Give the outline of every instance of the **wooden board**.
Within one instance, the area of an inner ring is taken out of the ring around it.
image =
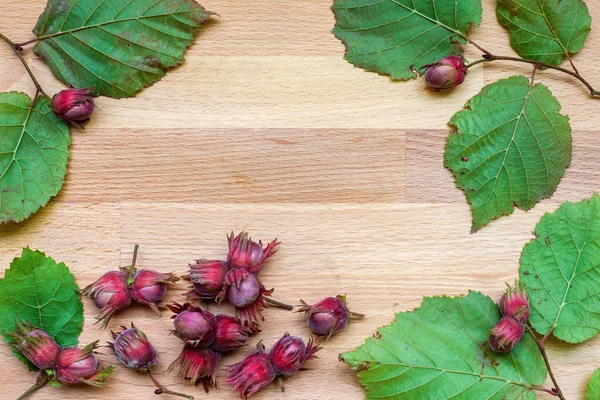
[[[361,71],[343,60],[343,45],[330,32],[334,23],[329,0],[258,0],[250,3],[237,0],[207,0],[202,4],[221,15],[209,24],[186,55],[187,62],[133,100],[98,99],[98,110],[84,131],[74,131],[69,173],[64,190],[51,204],[21,225],[0,226],[0,264],[4,269],[25,245],[41,250],[70,266],[82,287],[104,272],[129,263],[134,243],[141,244],[139,266],[184,274],[188,262],[199,257],[225,257],[227,232],[248,229],[254,238],[282,240],[281,251],[264,267],[263,280],[281,301],[296,304],[300,298],[310,302],[346,291],[353,309],[368,316],[328,342],[318,358],[287,382],[287,391],[281,394],[275,384],[262,391],[255,399],[343,400],[364,398],[353,372],[337,360],[338,353],[356,347],[379,326],[392,321],[394,313],[418,307],[423,295],[460,294],[474,288],[496,298],[516,276],[520,252],[540,217],[567,199],[577,201],[600,189],[600,121],[597,104],[576,81],[544,71],[538,76],[561,101],[574,129],[573,161],[554,196],[528,213],[518,211],[471,235],[469,207],[441,162],[449,117],[488,82],[515,74],[530,75],[530,69],[521,65],[500,64],[474,68],[463,86],[443,96],[426,90],[422,81],[394,84],[388,78]],[[150,310],[136,305],[112,320],[112,329],[134,320],[157,346],[161,363],[156,369],[159,378],[168,387],[205,398],[204,393],[165,371],[182,346],[170,333],[169,312],[158,319]],[[550,339],[548,353],[568,399],[582,399],[587,379],[599,364],[600,339],[593,339],[578,346],[566,346]],[[120,368],[106,389],[81,388],[43,389],[30,399],[156,399],[150,379]],[[17,41],[26,41],[45,2],[41,0],[1,1],[0,31]],[[13,358],[7,345],[0,345],[0,399],[15,399],[36,378]],[[270,346],[286,331],[306,337],[309,331],[299,315],[269,308],[263,333],[254,339]],[[493,0],[484,0],[484,27],[474,29],[474,38],[496,53],[512,54],[506,32],[496,23]],[[33,87],[23,68],[5,45],[0,45],[0,91],[18,90],[33,94]],[[596,71],[600,61],[600,35],[594,30],[576,61],[582,73],[600,85]],[[24,53],[48,93],[64,88],[28,48]],[[110,334],[93,325],[96,309],[85,299],[86,323],[81,341],[110,340]],[[219,370],[219,389],[209,394],[212,399],[234,399],[236,395],[222,380],[224,372]],[[181,300],[187,284],[177,284],[165,300]],[[235,362],[253,350],[249,348],[226,357],[223,365]],[[600,3],[587,1],[595,22],[600,21]],[[104,364],[117,361],[108,348],[100,358]]]

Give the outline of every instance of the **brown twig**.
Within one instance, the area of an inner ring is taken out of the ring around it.
[[[270,298],[268,297],[264,297],[264,300],[268,303],[277,307],[290,311],[294,309],[295,308],[291,305],[286,304]]]
[[[0,39],[4,40],[10,46],[13,51],[17,56],[25,68],[27,72],[32,80],[36,88],[36,96],[41,93],[44,97],[50,98],[43,90],[40,84],[37,80],[26,61],[22,55],[20,51],[21,50],[21,46],[14,43],[4,35],[0,33]]]
[[[551,389],[551,393],[557,397],[562,400],[566,400],[560,388],[551,368],[546,352],[544,345],[544,343],[540,340],[538,338],[530,324],[528,323],[526,327],[529,334],[536,343],[544,361],[549,375],[554,386],[555,387]]]
[[[528,60],[516,57],[500,56],[491,55],[487,57],[470,63],[465,67],[469,68],[482,63],[497,61],[511,61],[531,64],[540,67],[556,70],[567,74],[579,80],[587,87],[590,92],[592,96],[600,96],[600,91],[596,90],[590,83],[577,72],[573,72],[567,69],[549,64],[531,60]]]

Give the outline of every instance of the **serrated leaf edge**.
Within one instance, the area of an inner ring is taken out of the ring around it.
[[[59,71],[55,71],[49,62],[46,52],[40,53],[40,46],[45,40],[83,30],[94,28],[108,24],[132,20],[138,18],[132,18],[120,20],[115,20],[104,23],[91,26],[86,26],[52,34],[39,36],[36,30],[38,24],[54,4],[49,0],[45,9],[38,19],[38,22],[32,31],[39,41],[34,48],[34,53],[39,57],[43,59],[55,76],[65,84],[70,85]],[[130,93],[119,87],[114,86],[111,82],[111,85],[127,95],[119,97],[102,94],[102,96],[118,99],[134,97],[138,93],[162,80],[167,75],[167,71],[171,70],[181,65],[185,62],[185,54],[190,47],[195,43],[195,39],[186,45],[180,60],[176,63],[166,68],[161,68],[162,74],[154,81],[146,85],[144,85],[134,92]],[[201,9],[197,11],[186,11],[186,13],[199,12],[206,14],[208,16],[201,22],[203,23],[209,19],[213,15],[218,15],[218,14],[207,10],[195,0],[192,1]],[[195,38],[199,31],[203,28],[203,24],[194,27],[192,31]],[[47,26],[47,20],[50,16],[46,16],[46,24]],[[47,28],[45,25],[44,30]]]
[[[521,275],[521,259],[526,247],[535,242],[541,242],[544,240],[536,234],[537,226],[546,218],[556,213],[564,206],[575,206],[586,202],[590,204],[593,198],[600,202],[600,196],[598,193],[594,192],[590,198],[586,198],[576,202],[572,202],[568,200],[564,201],[558,208],[553,211],[548,211],[544,213],[536,225],[532,233],[536,236],[525,244],[522,249],[519,261],[519,275]],[[573,341],[558,337],[554,335],[554,329],[565,305],[564,300],[565,300],[570,289],[567,289],[563,300],[556,317],[552,323],[547,319],[543,317],[541,313],[537,313],[540,317],[547,321],[551,326],[548,332],[551,332],[553,337],[566,343],[573,344],[578,344],[590,339],[579,341],[575,340]],[[544,289],[551,297],[550,292],[542,282]],[[530,308],[537,310],[536,306],[532,303]],[[600,329],[593,328],[597,331],[597,336],[600,332]],[[545,334],[540,332],[536,329],[540,333]]]
[[[455,296],[442,295],[436,296],[424,296],[421,303],[418,307],[408,311],[403,311],[395,313],[394,319],[390,324],[383,326],[377,328],[376,334],[371,337],[366,338],[363,343],[353,350],[338,355],[339,360],[344,362],[353,370],[358,372],[357,376],[358,376],[360,382],[361,372],[372,368],[372,363],[367,361],[362,363],[356,363],[356,365],[351,365],[346,357],[369,343],[373,344],[377,342],[382,334],[379,330],[391,328],[394,324],[398,322],[398,317],[401,315],[411,314],[416,312],[422,308],[427,301],[439,299],[445,299],[449,300],[460,299],[464,299],[469,295],[474,294],[493,301],[490,297],[478,291],[469,290],[467,294],[462,294]],[[463,375],[477,376],[483,379],[497,380],[518,386],[522,387],[523,389],[522,393],[533,390],[533,388],[524,384],[525,383],[513,381],[497,376],[491,376],[472,373],[467,373],[462,371],[458,372],[454,372],[450,370],[437,369],[443,372],[454,373],[459,373]],[[361,382],[361,384],[368,393],[368,388]],[[406,364],[405,366],[410,366]]]
[[[416,11],[396,2],[397,1],[389,0],[408,11],[411,11],[447,30],[453,33],[448,39],[453,46],[453,50],[451,50],[449,55],[461,56],[464,52],[464,50],[461,45],[466,44],[467,42],[464,37],[473,27],[481,25],[481,14],[477,21],[469,22],[467,28],[464,33],[447,26]],[[336,17],[336,21],[331,33],[345,46],[344,59],[353,65],[357,68],[362,69],[367,72],[371,72],[376,73],[381,76],[386,76],[395,81],[405,81],[417,79],[421,74],[411,66],[413,76],[409,78],[401,78],[392,76],[390,73],[381,72],[369,67],[351,61],[348,57],[349,45],[344,39],[337,34],[338,22]],[[335,0],[334,3],[330,8],[335,15]]]
[[[10,216],[6,219],[0,220],[0,224],[13,223],[21,223],[40,211],[41,209],[46,207],[52,199],[58,195],[63,188],[66,177],[66,173],[62,182],[53,192],[45,202],[41,202],[37,210],[27,215],[23,215],[22,210],[17,218]],[[51,100],[44,96],[39,96],[33,99],[26,93],[18,91],[1,92],[1,94],[17,94],[26,96],[29,100],[30,104],[28,114],[23,126],[23,131],[21,135],[21,140],[24,135],[28,121],[37,102],[44,99],[48,101],[51,109]],[[69,137],[69,143],[67,147],[68,152],[66,169],[68,169],[68,159],[70,155],[69,149],[71,145],[71,140]],[[13,155],[13,161],[6,167],[5,173],[14,161],[14,157],[19,149],[16,148]],[[67,126],[70,136],[70,128]],[[3,178],[4,174],[1,175],[0,180]],[[19,147],[21,142],[19,141]]]
[[[478,228],[475,224],[475,217],[472,204],[467,195],[467,189],[458,185],[454,171],[444,160],[444,167],[451,171],[454,179],[456,188],[461,190],[470,209],[473,222],[470,233],[474,234],[492,222],[504,216],[509,216],[514,213],[515,207],[525,212],[527,212],[534,207],[528,208],[522,207],[515,201],[512,202],[513,209],[510,212],[499,214]],[[521,78],[530,79],[522,75],[516,75],[501,79],[483,87],[479,92],[466,102],[462,109],[453,115],[447,125],[450,129],[448,138],[445,147],[445,152],[449,144],[450,135],[459,134],[459,129],[456,123],[453,122],[462,115],[472,111],[470,106],[472,99],[484,93],[486,89],[492,85],[515,78]],[[560,114],[562,106],[547,86],[541,83],[536,83],[529,92],[528,97],[530,97],[534,87],[541,87],[547,90],[556,100],[559,106],[555,111],[565,118],[567,122],[570,122],[570,117],[567,115]],[[558,184],[549,194],[540,196],[536,204],[545,199],[551,198],[558,188]],[[572,156],[565,167],[565,170],[571,166]],[[572,134],[572,129],[570,133]]]
[[[61,277],[66,271],[72,276],[72,282],[75,287],[78,287],[74,276],[67,265],[63,262],[58,262],[51,257],[46,255],[45,252],[38,250],[33,250],[28,246],[22,249],[22,250],[21,256],[14,258],[9,267],[5,271],[4,277],[0,279],[1,280],[11,276],[17,270],[13,270],[13,265],[15,260],[22,259],[28,253],[33,256],[38,255],[38,254],[44,258],[52,261],[55,265],[61,269]],[[4,335],[5,331],[0,331],[0,333],[3,337],[6,343],[12,342]],[[76,346],[78,343],[78,338],[72,342],[68,343],[68,346]],[[78,292],[75,290],[71,296],[66,300],[70,300],[74,296],[79,297]],[[83,330],[83,324],[84,320],[82,319],[81,327],[79,327],[78,337]],[[81,309],[83,314],[83,304],[80,300],[80,305],[79,309]],[[63,326],[58,333],[63,332],[64,323]],[[36,328],[44,329],[43,325]],[[0,314],[5,320],[6,318],[4,315]],[[65,346],[62,342],[58,344]],[[69,316],[69,321],[73,317]]]

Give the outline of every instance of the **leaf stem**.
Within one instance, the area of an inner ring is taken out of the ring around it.
[[[568,52],[568,51],[565,50],[565,53],[566,57],[571,65],[576,74],[579,74],[579,72],[571,58]]]
[[[533,386],[531,389],[544,392],[556,397],[558,397],[558,394],[555,388],[549,389],[545,389],[547,388]]]
[[[540,341],[541,345],[543,346],[546,340],[553,331],[554,328],[553,328],[549,330],[547,334],[544,335]]]
[[[268,303],[277,307],[291,311],[295,308],[291,305],[286,304],[270,298],[268,297],[264,297],[264,300]]]
[[[13,51],[17,56],[25,68],[27,72],[32,80],[36,88],[36,99],[39,93],[46,97],[50,98],[44,91],[34,75],[32,71],[24,58],[21,53],[22,47],[14,43],[4,35],[0,32],[0,39],[4,40],[10,46]]]
[[[40,38],[36,38],[20,43],[15,43],[15,45],[17,48],[21,48],[26,45],[36,42],[40,40]]]
[[[484,53],[482,57],[487,58],[492,57],[492,53],[485,49],[481,46],[479,45],[471,39],[465,34],[457,30],[451,29],[449,27],[445,27],[448,29],[453,32],[459,36],[467,42],[474,46],[478,49]]]
[[[49,378],[48,374],[44,371],[42,371],[38,377],[36,383],[32,386],[20,396],[17,400],[22,400],[29,396],[31,394],[47,384],[49,380]]]
[[[534,332],[532,326],[528,323],[526,327],[529,334],[536,343],[544,361],[549,375],[554,385],[554,389],[551,389],[551,393],[557,397],[562,400],[566,400],[560,388],[551,368],[543,342],[539,340],[537,336]]]
[[[493,57],[492,53],[488,51],[469,38],[465,36],[462,37],[466,40],[467,40],[467,42],[471,44],[484,53],[484,59],[487,59]]]
[[[531,80],[530,87],[533,88],[535,80],[536,73],[538,69],[539,65],[539,63],[536,63],[534,66],[532,75]]]
[[[573,72],[567,69],[549,64],[531,60],[528,60],[521,58],[516,57],[500,56],[491,55],[481,59],[470,63],[465,67],[470,68],[476,65],[483,63],[495,61],[511,61],[531,64],[540,67],[556,70],[567,74],[579,80],[587,87],[591,94],[591,96],[600,96],[600,91],[596,90],[592,85],[577,72]]]
[[[194,400],[194,397],[192,396],[177,392],[172,391],[168,389],[158,382],[158,381],[154,376],[151,370],[150,371],[149,369],[148,374],[158,389],[154,392],[157,394],[168,394],[180,397],[186,398],[190,400]]]

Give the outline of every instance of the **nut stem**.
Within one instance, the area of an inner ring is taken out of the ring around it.
[[[156,386],[157,386],[159,390],[154,393],[159,394],[168,394],[180,397],[186,398],[190,400],[194,400],[194,397],[192,396],[170,390],[165,387],[161,384],[158,381],[154,376],[151,370],[148,370],[148,374]]]
[[[26,398],[27,397],[31,394],[47,384],[49,380],[49,378],[48,374],[44,371],[42,371],[38,377],[36,383],[20,396],[17,400],[21,400]]]
[[[279,308],[280,308],[291,311],[295,308],[291,305],[286,304],[270,298],[269,297],[265,297],[264,300],[268,303]]]
[[[361,319],[365,318],[365,314],[359,313],[354,312],[350,311],[350,318],[353,319]]]
[[[137,259],[138,256],[139,244],[135,244],[134,247],[133,256],[131,266],[132,270],[134,270],[135,272]]]

